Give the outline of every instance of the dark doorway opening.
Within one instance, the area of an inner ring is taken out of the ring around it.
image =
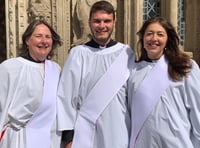
[[[6,28],[5,13],[5,0],[0,0],[0,63],[6,59]]]

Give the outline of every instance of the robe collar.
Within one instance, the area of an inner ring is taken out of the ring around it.
[[[102,47],[102,46],[97,43],[92,39],[92,40],[86,43],[85,44],[85,45],[96,48],[107,48],[113,46],[117,44],[117,41],[115,41],[111,39],[109,43],[105,46]]]
[[[44,63],[44,61],[37,61],[32,58],[29,53],[26,54],[22,56],[22,57],[30,61],[37,63]]]

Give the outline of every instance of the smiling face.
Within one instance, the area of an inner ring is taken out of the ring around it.
[[[158,23],[152,23],[147,27],[145,31],[143,40],[144,44],[144,47],[147,52],[148,58],[153,59],[151,60],[156,60],[160,58],[163,54],[164,49],[167,43],[167,40],[168,38],[166,30]]]
[[[93,36],[93,39],[99,44],[103,46],[104,46],[110,41],[112,32],[115,25],[115,21],[113,17],[113,13],[109,14],[102,10],[98,11],[97,11],[91,15],[91,17],[89,21],[89,25]]]
[[[49,53],[52,49],[52,45],[53,41],[52,39],[52,35],[49,29],[46,25],[42,24],[39,24],[35,29],[30,37],[26,41],[26,43],[28,47],[30,56],[36,61],[44,61]]]

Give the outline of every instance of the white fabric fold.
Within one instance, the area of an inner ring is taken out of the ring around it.
[[[44,87],[44,91],[43,98],[39,107],[28,123],[26,127],[26,148],[50,148],[51,140],[50,142],[51,137],[50,136],[51,132],[50,132],[54,121],[56,116],[56,97],[57,87],[59,76],[55,70],[55,69],[54,65],[50,62],[46,60],[45,63],[45,72]]]
[[[152,110],[157,103],[163,93],[169,85],[170,81],[171,81],[168,75],[167,61],[166,63],[165,59],[163,55],[141,83],[132,99],[132,110],[131,115],[132,119],[132,127],[130,143],[130,148],[133,148],[138,135],[145,121]]]
[[[95,125],[98,118],[99,117],[106,107],[124,84],[128,78],[129,75],[128,60],[129,55],[127,50],[126,49],[126,45],[125,47],[120,54],[107,71],[97,83],[86,98],[86,102],[81,106],[77,120],[75,126],[75,131],[73,140],[72,144],[72,148],[78,148],[82,147],[87,148],[92,148],[93,146],[95,131]],[[81,134],[85,132],[84,136]]]

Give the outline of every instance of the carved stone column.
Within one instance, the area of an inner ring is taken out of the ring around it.
[[[200,39],[200,27],[199,29],[200,23],[200,18],[199,14],[200,10],[200,2],[199,0],[195,0],[191,1],[190,0],[186,0],[187,9],[186,10],[186,28],[185,45],[185,50],[193,52],[193,57],[197,62],[200,66],[200,45],[199,47]]]
[[[143,19],[143,11],[142,7],[143,5],[143,1],[139,0],[127,0],[125,1],[124,2],[124,14],[125,12],[124,21],[124,42],[127,43],[134,49],[136,48],[137,37],[136,34],[140,27],[141,27]]]
[[[57,29],[58,34],[61,36],[63,43],[63,45],[62,46],[58,48],[57,53],[57,57],[56,61],[62,66],[63,66],[65,61],[68,54],[68,52],[71,47],[71,13],[70,15],[71,9],[71,0],[56,0],[56,6],[55,8],[57,11],[55,15],[56,18],[55,18]]]
[[[6,31],[7,36],[6,34],[7,44],[6,43],[7,51],[7,58],[9,58],[16,57],[17,53],[15,52],[17,52],[16,47],[17,49],[16,33],[17,32],[16,29],[17,29],[16,22],[16,13],[15,8],[16,4],[16,0],[6,0],[6,27],[7,28]]]
[[[163,16],[167,18],[172,23],[175,28],[177,28],[177,23],[178,25],[177,21],[178,13],[178,0],[162,0],[161,3],[161,16]]]

